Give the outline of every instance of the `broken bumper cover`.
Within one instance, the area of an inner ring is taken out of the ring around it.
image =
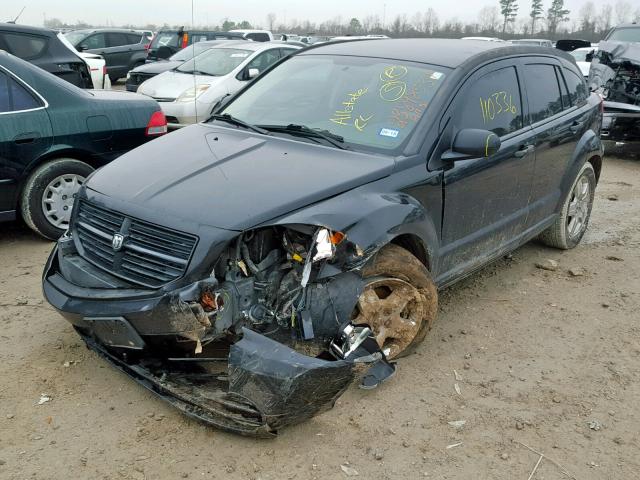
[[[342,360],[328,361],[303,355],[284,345],[245,328],[242,340],[231,346],[227,372],[213,373],[207,369],[205,362],[188,362],[181,366],[179,361],[172,365],[159,360],[147,360],[131,364],[106,349],[92,338],[80,332],[88,347],[143,386],[187,415],[212,426],[230,432],[247,436],[266,438],[273,437],[281,428],[302,422],[333,407],[336,400],[354,380],[357,364]]]

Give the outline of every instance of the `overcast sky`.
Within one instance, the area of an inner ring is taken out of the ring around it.
[[[218,0],[194,0],[195,24],[219,24],[224,17],[233,20],[247,20],[253,24],[266,25],[266,15],[271,12],[276,13],[277,21],[296,19],[319,22],[340,16],[346,19],[377,14],[382,18],[386,6],[386,19],[388,23],[398,14],[407,13],[409,17],[418,11],[423,11],[430,7],[436,10],[441,20],[456,16],[462,21],[474,20],[477,12],[485,5],[498,5],[498,1],[458,0],[439,2],[432,2],[421,0],[239,0],[232,1]],[[18,22],[33,25],[42,25],[44,18],[58,18],[69,23],[81,20],[94,24],[106,25],[108,20],[112,25],[135,24],[183,24],[187,27],[191,22],[191,0],[27,0],[17,1],[1,0],[3,17],[0,21],[5,21],[16,16],[24,4],[26,9]],[[565,0],[565,6],[576,14],[586,0]],[[530,0],[520,0],[520,16],[527,16],[530,6]],[[640,6],[640,0],[629,0],[636,7]],[[552,0],[544,0],[545,9]],[[602,2],[595,0],[596,6]]]

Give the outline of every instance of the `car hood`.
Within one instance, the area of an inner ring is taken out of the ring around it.
[[[173,69],[181,65],[184,62],[178,61],[159,61],[157,62],[147,63],[133,69],[131,72],[137,73],[154,74],[159,74]]]
[[[124,155],[96,172],[86,184],[89,189],[124,202],[182,219],[229,230],[245,230],[285,214],[389,175],[396,164],[392,157],[352,152],[305,142],[250,133],[239,129],[200,124],[188,127],[146,144]]]
[[[156,98],[176,98],[188,89],[193,87],[197,84],[207,84],[214,85],[220,82],[223,77],[218,77],[186,74],[175,71],[166,71],[142,83],[138,89],[139,93]]]

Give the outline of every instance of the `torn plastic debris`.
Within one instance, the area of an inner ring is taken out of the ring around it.
[[[370,367],[364,378],[379,365],[390,366],[395,373],[395,368],[387,362],[374,339],[369,335],[347,358],[330,361],[303,355],[285,345],[251,330],[243,329],[243,338],[230,347],[227,372],[222,369],[223,362],[208,362],[192,358],[169,360],[144,358],[135,363],[129,363],[79,331],[88,346],[143,386],[187,415],[217,428],[246,436],[261,437],[272,437],[283,427],[299,423],[333,407],[336,400],[358,376],[362,375]]]

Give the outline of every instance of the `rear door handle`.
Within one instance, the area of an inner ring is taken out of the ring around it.
[[[534,146],[532,145],[523,145],[520,149],[515,152],[514,155],[517,158],[522,158],[524,157],[534,150]]]
[[[570,129],[572,133],[576,133],[581,130],[584,124],[584,122],[582,122],[574,121],[571,126]]]

